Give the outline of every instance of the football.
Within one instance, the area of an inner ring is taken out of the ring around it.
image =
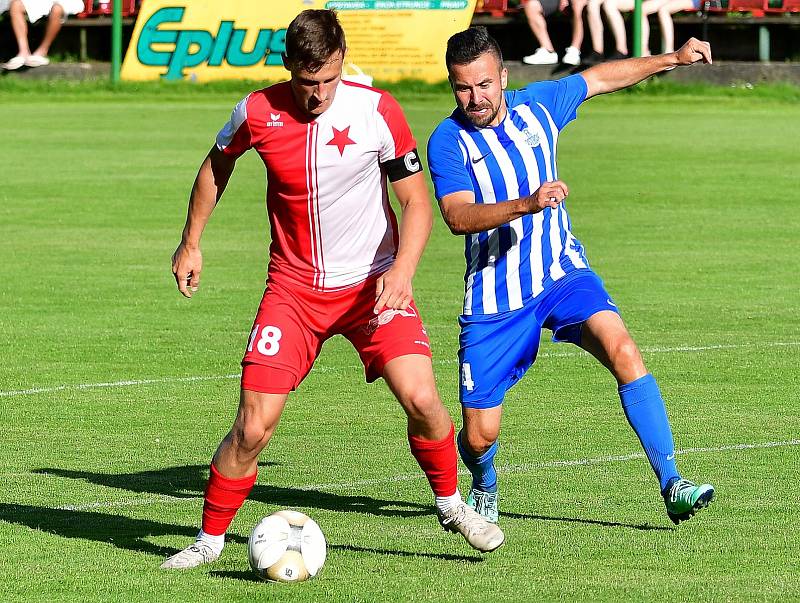
[[[303,513],[291,510],[282,510],[261,519],[251,532],[248,544],[249,563],[253,571],[263,580],[286,582],[299,582],[315,576],[325,563],[327,546],[324,535],[318,524]]]

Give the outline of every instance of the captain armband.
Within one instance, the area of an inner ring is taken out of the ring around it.
[[[422,171],[422,165],[416,148],[400,157],[381,163],[385,169],[389,180],[392,182],[398,181],[414,174]]]

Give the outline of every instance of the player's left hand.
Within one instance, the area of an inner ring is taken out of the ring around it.
[[[409,305],[413,298],[412,280],[413,276],[413,271],[406,270],[396,262],[393,266],[378,278],[376,285],[376,302],[373,310],[376,315],[385,309],[392,309],[405,310]]]
[[[690,38],[681,48],[676,51],[675,55],[679,65],[690,65],[701,61],[704,63],[711,64],[712,60],[710,44],[707,42],[701,41],[695,38]]]

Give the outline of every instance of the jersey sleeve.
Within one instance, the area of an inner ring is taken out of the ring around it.
[[[551,114],[558,130],[562,129],[571,121],[577,117],[577,108],[587,98],[588,88],[586,82],[580,74],[575,74],[556,81],[543,81],[530,84],[526,89],[534,103],[541,103]]]
[[[440,126],[434,132],[428,142],[427,151],[427,159],[436,197],[439,201],[446,195],[463,191],[474,192],[474,188],[467,165],[467,156],[466,151],[455,134],[448,131]]]
[[[385,127],[380,140],[379,155],[379,162],[383,164],[402,157],[416,149],[417,145],[403,112],[398,102],[389,93],[383,93],[378,103],[377,111]]]
[[[217,134],[216,141],[217,148],[227,155],[234,157],[238,157],[252,147],[252,139],[251,130],[248,121],[248,115],[247,111],[250,94],[238,103],[232,112],[230,119]]]

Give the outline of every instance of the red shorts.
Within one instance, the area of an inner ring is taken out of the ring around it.
[[[371,382],[380,377],[386,364],[393,359],[410,353],[431,356],[430,343],[414,302],[405,310],[383,310],[378,316],[374,313],[376,276],[357,286],[339,291],[322,293],[298,287],[290,288],[281,285],[269,284],[261,301],[242,363],[242,388],[265,393],[286,393],[295,390],[309,372],[325,341],[334,335],[342,334],[356,347],[365,368],[366,381]]]

